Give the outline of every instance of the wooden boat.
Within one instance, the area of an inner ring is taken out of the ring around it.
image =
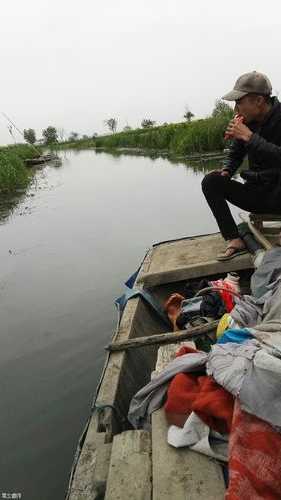
[[[92,413],[80,440],[70,480],[67,496],[69,500],[87,500],[100,499],[111,500],[124,499],[182,500],[186,499],[217,500],[224,498],[225,488],[222,469],[219,463],[186,448],[177,449],[167,445],[167,426],[162,408],[153,413],[151,431],[133,430],[126,418],[131,399],[138,390],[150,381],[152,372],[161,369],[170,359],[182,338],[196,340],[196,336],[202,335],[202,328],[173,333],[167,324],[140,295],[128,300],[112,340],[92,409]],[[216,255],[223,250],[225,244],[219,233],[170,241],[154,245],[145,256],[137,275],[133,288],[148,292],[161,306],[172,292],[181,292],[186,280],[198,280],[205,276],[212,279],[224,276],[229,271],[239,272],[243,294],[249,292],[249,279],[253,271],[253,266],[250,254],[245,254],[228,261],[220,262],[215,259]],[[215,328],[215,324],[206,326],[205,335]]]
[[[53,161],[58,159],[57,155],[51,154],[46,154],[48,155],[43,155],[38,157],[27,159],[25,161],[25,165],[28,166],[34,166],[46,163],[50,161]]]

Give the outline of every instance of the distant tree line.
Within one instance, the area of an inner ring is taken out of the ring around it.
[[[72,130],[67,139],[64,128],[57,128],[53,126],[48,126],[47,128],[42,130],[43,143],[47,145],[54,144],[60,142],[74,142],[78,140],[87,140],[96,138],[98,134],[94,133],[91,137],[85,134],[81,134]],[[211,114],[212,118],[225,116],[231,118],[233,111],[231,107],[221,99],[217,99],[215,102],[215,106]],[[31,128],[24,129],[24,139],[30,144],[35,144],[37,141],[35,130]],[[114,134],[116,134],[118,122],[117,118],[109,118],[103,121],[107,128]],[[141,127],[144,129],[148,129],[156,126],[156,122],[150,118],[144,118],[141,122]],[[189,124],[194,116],[190,109],[187,105],[183,117]],[[127,123],[123,130],[125,132],[132,130],[132,127]],[[162,126],[167,126],[169,125],[166,121]]]
[[[228,115],[230,116],[234,113],[231,107],[221,99],[217,99],[215,102],[215,106],[212,112],[212,117],[226,116]],[[110,118],[106,120],[105,119],[104,123],[109,129],[112,133],[116,133],[118,121],[116,118]],[[141,127],[145,129],[155,127],[157,122],[149,118],[144,118],[141,122]],[[183,118],[189,123],[195,115],[193,113],[187,104],[185,108],[185,112]],[[127,123],[123,130],[125,132],[132,130],[132,127]],[[166,121],[162,126],[167,126],[168,124]]]
[[[65,132],[63,128],[57,128],[53,126],[48,126],[47,128],[42,130],[42,140],[40,141],[47,145],[54,144],[60,142],[72,142],[76,141],[80,139],[85,140],[93,139],[97,137],[97,134],[95,133],[91,136],[84,134],[80,134],[74,131],[71,132],[67,139]],[[30,144],[34,144],[39,141],[37,140],[35,130],[31,128],[27,129],[24,129],[23,133],[25,141]]]

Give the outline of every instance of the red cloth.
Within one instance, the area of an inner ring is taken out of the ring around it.
[[[182,427],[190,413],[193,411],[208,425],[213,429],[221,433],[226,433],[230,432],[234,400],[232,395],[216,383],[212,377],[208,376],[201,376],[190,374],[180,373],[174,377],[169,386],[167,400],[165,406],[166,417],[169,424],[173,424]]]
[[[274,430],[272,426],[260,419],[241,410],[238,400],[236,399],[229,445],[229,485],[224,499],[229,500],[280,500],[281,496],[281,434]]]
[[[218,291],[227,311],[227,312],[231,312],[235,304],[234,303],[234,295],[226,290],[215,290]],[[222,287],[227,289],[231,291],[236,291],[235,287],[229,283],[224,281],[225,280],[219,279],[221,280],[211,281],[210,283],[214,288],[218,288]]]
[[[229,313],[233,309],[234,305],[234,299],[233,294],[230,293],[224,290],[220,290],[219,292],[224,303],[227,311]],[[223,284],[224,288],[228,288],[229,290],[233,290],[233,287],[227,283],[223,282],[225,283]]]
[[[187,345],[183,345],[176,353],[176,357],[182,356],[182,355],[190,353],[197,353],[198,351],[198,350],[191,347]]]
[[[230,432],[234,400],[232,395],[214,381],[212,377],[204,375],[180,373],[174,377],[169,385],[167,399],[165,406],[166,417],[169,424],[173,424],[182,427],[191,412],[195,411],[200,418],[208,425],[219,432],[223,433]],[[182,346],[176,354],[177,357],[185,354],[198,352],[189,346]]]
[[[189,414],[193,411],[208,425],[213,429],[223,433],[230,432],[229,453],[229,486],[225,495],[225,500],[281,500],[281,434],[274,430],[272,426],[256,417],[241,410],[238,400],[234,401],[232,395],[226,391],[211,378],[213,377],[180,373],[174,377],[169,386],[167,400],[165,406],[166,417],[169,423],[174,425],[183,426]],[[197,351],[188,347],[183,347],[178,351],[177,356]]]

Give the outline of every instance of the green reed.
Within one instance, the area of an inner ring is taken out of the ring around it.
[[[207,152],[223,150],[226,144],[223,137],[227,125],[231,117],[231,114],[223,114],[216,117],[212,117],[193,121],[189,123],[170,124],[146,129],[137,129],[95,138],[95,143],[96,147],[109,148],[131,148],[150,149],[162,151],[166,151],[171,154],[180,155],[186,155],[200,152]]]
[[[0,147],[0,191],[5,192],[11,192],[18,188],[26,188],[32,178],[31,170],[27,168],[24,163],[24,160],[36,156],[35,150],[30,146],[26,144],[11,145],[13,146]]]

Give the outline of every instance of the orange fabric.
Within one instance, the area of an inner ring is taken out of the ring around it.
[[[173,393],[171,390],[171,394],[170,398],[168,397],[167,403],[168,405],[168,400],[171,405],[171,411],[166,411],[166,418],[170,426],[171,425],[175,425],[179,427],[183,427],[188,415],[191,413],[191,406],[188,411],[187,401],[182,401],[181,397],[174,402],[173,399]],[[186,374],[178,374],[178,376],[182,375],[182,377],[179,377],[178,382],[179,388],[182,380],[184,390],[181,392],[192,391],[190,392],[197,390],[197,375],[192,375],[188,378],[186,378]],[[195,353],[198,351],[187,345],[183,345],[176,353],[176,357],[186,354],[191,353]],[[177,409],[176,412],[173,408],[174,405]],[[169,395],[169,389],[168,392]]]
[[[164,310],[166,311],[169,318],[173,326],[174,331],[178,331],[179,329],[176,323],[176,321],[179,315],[180,314],[182,301],[186,299],[181,295],[177,293],[173,293],[167,300],[164,305]]]
[[[188,373],[179,373],[174,377],[169,385],[165,407],[166,416],[168,423],[182,427],[190,413],[194,411],[207,425],[221,433],[229,433],[230,431],[233,411],[234,399],[232,395],[214,381],[214,379],[210,376]],[[177,357],[185,354],[194,353],[198,351],[188,346],[182,346],[176,353]]]
[[[280,500],[281,496],[281,434],[276,431],[267,423],[260,419],[241,410],[238,400],[236,400],[230,437],[229,450],[229,484],[225,498],[227,500]]]
[[[223,434],[230,432],[231,427],[234,403],[234,397],[222,387],[216,383],[216,381],[210,376],[199,377],[200,391],[193,404],[193,410],[201,419],[203,421],[213,429]]]
[[[213,429],[221,433],[225,433],[230,432],[234,401],[233,396],[215,382],[213,378],[209,376],[200,376],[191,374],[180,373],[174,377],[169,386],[168,391],[167,400],[165,404],[165,410],[168,423],[180,426],[183,426],[189,414],[193,411],[208,425]],[[182,419],[179,419],[178,414],[182,414]],[[175,422],[181,421],[182,425]]]

